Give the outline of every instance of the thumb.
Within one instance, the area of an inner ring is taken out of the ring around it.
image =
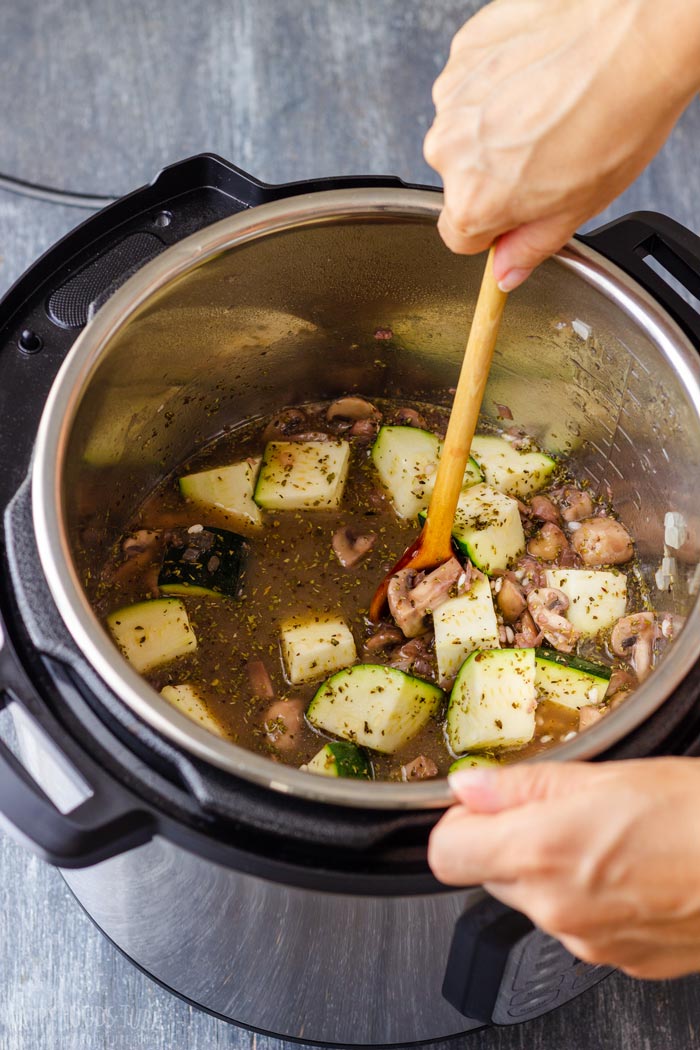
[[[501,290],[507,292],[514,290],[529,276],[534,268],[557,251],[569,240],[576,228],[568,217],[558,216],[525,224],[500,236],[496,248],[494,260],[494,274]]]
[[[449,784],[458,801],[473,813],[496,813],[529,803],[568,795],[595,776],[595,768],[584,762],[572,763],[541,762],[493,768],[478,767],[459,770],[449,776]]]

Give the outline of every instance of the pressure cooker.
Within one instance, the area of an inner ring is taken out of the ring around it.
[[[194,449],[237,422],[291,404],[350,393],[429,400],[455,383],[484,260],[453,256],[436,233],[441,193],[391,178],[354,177],[270,186],[213,155],[201,155],[164,169],[152,182],[87,219],[35,263],[0,303],[0,508],[0,705],[11,712],[18,747],[0,741],[0,805],[4,826],[47,861],[60,867],[73,894],[107,937],[144,971],[187,1001],[237,1024],[304,1042],[377,1047],[443,1039],[490,1023],[512,1025],[556,1008],[607,976],[608,968],[588,965],[478,888],[448,889],[434,881],[426,862],[427,835],[450,800],[446,780],[401,785],[312,777],[208,734],[161,698],[117,653],[87,602],[77,565],[78,538],[88,519],[115,539],[147,492]],[[700,294],[700,239],[663,215],[639,212],[572,241],[533,275],[509,301],[484,404],[486,419],[502,404],[548,449],[568,454],[595,491],[612,490],[622,519],[637,539],[641,570],[657,606],[681,628],[658,668],[626,704],[543,757],[548,760],[698,753],[700,736],[697,473],[700,462],[700,316],[688,300]]]

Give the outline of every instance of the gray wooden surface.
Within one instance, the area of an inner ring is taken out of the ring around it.
[[[338,173],[395,173],[411,181],[436,181],[421,156],[421,139],[431,119],[430,85],[444,60],[452,33],[479,3],[453,0],[235,0],[34,0],[1,0],[0,15],[0,171],[83,191],[120,194],[149,179],[164,164],[201,150],[214,150],[264,179],[277,182]],[[107,944],[73,902],[59,876],[4,836],[0,837],[0,1050],[213,1050],[220,1047],[280,1050],[282,1042],[242,1031],[190,1009],[138,973]],[[472,1050],[608,1050],[683,1050],[700,1045],[700,978],[644,985],[616,975],[599,988],[563,1010],[517,1029],[478,1033],[456,1043]],[[694,206],[700,190],[700,106],[690,108],[653,165],[611,210],[610,215],[639,208],[663,210],[698,230],[700,216]],[[0,293],[48,245],[81,219],[81,213],[0,193]]]

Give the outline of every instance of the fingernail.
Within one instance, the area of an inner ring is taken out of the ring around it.
[[[493,788],[498,778],[498,771],[491,768],[475,767],[458,770],[448,775],[448,781],[453,792],[458,795],[462,794],[467,791],[476,792]]]
[[[525,281],[532,271],[525,268],[511,268],[498,282],[498,286],[501,291],[505,293],[512,291]]]

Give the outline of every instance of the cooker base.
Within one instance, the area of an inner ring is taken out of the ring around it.
[[[171,995],[193,1009],[240,1029],[270,1038],[280,1039],[300,1045],[342,1050],[352,1045],[347,1043],[311,1042],[292,1036],[266,1030],[225,1015],[191,999],[183,993],[176,990],[141,965],[133,958],[110,937],[85,907],[66,877],[66,872],[61,872],[66,886],[75,902],[92,925],[118,954],[146,978]],[[431,1039],[412,1042],[374,1044],[374,1050],[398,1050],[398,1048],[432,1046],[437,1040]],[[454,1042],[466,1033],[457,1033],[441,1038],[439,1042]],[[486,1026],[480,1026],[469,1031],[477,1031]]]
[[[481,1027],[481,1022],[464,1017],[441,996],[441,986],[452,933],[459,914],[484,896],[478,889],[402,897],[373,897],[288,886],[219,866],[156,836],[150,843],[85,869],[63,870],[64,879],[94,922],[126,956],[157,981],[194,1004],[228,1021],[305,1043],[374,1047],[436,1042]]]

